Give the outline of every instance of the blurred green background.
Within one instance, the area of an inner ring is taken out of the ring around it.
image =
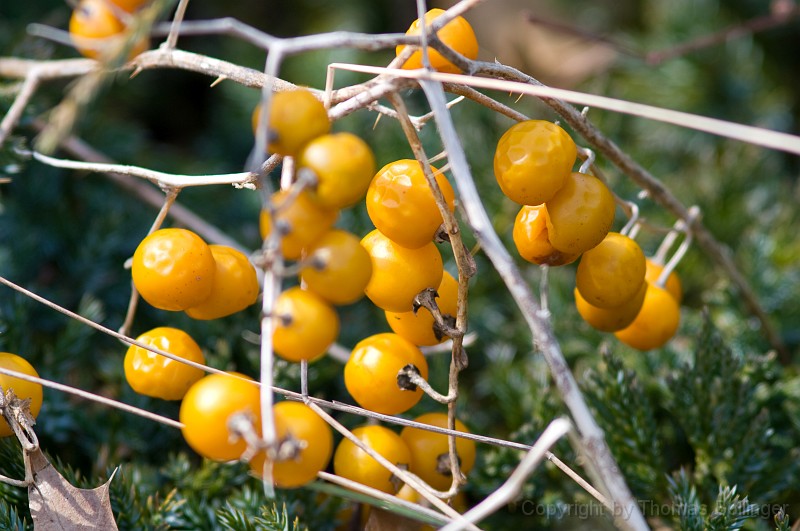
[[[557,335],[638,498],[668,505],[687,499],[693,486],[700,506],[713,509],[720,487],[735,485],[759,507],[786,504],[792,517],[800,515],[796,451],[800,441],[800,381],[796,368],[800,329],[799,158],[677,127],[592,109],[589,115],[605,134],[654,174],[685,204],[700,206],[706,226],[728,247],[790,350],[791,363],[779,364],[730,282],[696,246],[678,267],[685,291],[681,330],[665,348],[647,353],[634,352],[583,324],[573,307],[574,265],[550,271],[550,304]],[[508,63],[550,84],[797,134],[800,129],[800,23],[796,17],[768,31],[741,35],[654,65],[642,59],[645,53],[672,48],[784,8],[798,11],[794,2],[686,0],[671,1],[505,0],[485,2],[467,15],[481,42],[480,59]],[[116,330],[122,323],[130,291],[130,275],[122,266],[148,230],[157,211],[100,175],[58,170],[19,158],[10,147],[32,142],[34,126],[73,87],[73,80],[46,82],[33,99],[11,141],[0,147],[0,199],[0,275]],[[175,430],[48,390],[37,427],[44,450],[71,468],[75,479],[93,486],[105,480],[109,469],[124,464],[114,500],[121,527],[141,528],[236,528],[236,510],[251,524],[265,502],[257,484],[238,468],[199,462]],[[116,161],[172,173],[205,174],[242,171],[253,142],[249,119],[259,93],[226,80],[212,88],[212,79],[194,73],[166,69],[114,75],[82,113],[74,134]],[[534,352],[528,330],[488,260],[477,254],[479,271],[470,291],[470,329],[479,334],[461,381],[460,416],[474,432],[531,444],[552,418],[564,412],[541,357]],[[0,349],[25,355],[44,376],[176,418],[177,405],[135,395],[125,382],[122,367],[123,345],[5,288],[0,288]],[[415,17],[414,1],[406,0],[231,2],[192,0],[186,18],[196,20],[231,16],[269,33],[284,37],[330,31],[403,32]],[[203,346],[210,365],[257,375],[257,308],[215,322],[198,322],[140,304],[133,334],[164,324],[184,328]],[[549,464],[534,474],[517,503],[486,521],[486,527],[599,528],[609,519],[569,517],[569,504],[587,503],[587,495]],[[492,175],[493,145],[511,122],[467,101],[451,111],[494,226],[513,251],[511,228],[517,208],[502,197]],[[34,22],[65,29],[71,9],[63,0],[0,3],[0,55],[43,60],[78,56],[71,48],[26,35],[26,26]],[[259,193],[224,187],[201,187],[182,191],[178,201],[252,250],[258,248]],[[371,144],[379,166],[412,155],[396,122],[362,110],[335,124],[334,129],[355,131]],[[338,61],[385,65],[394,53],[333,50],[292,57],[282,67],[281,78],[323,89],[327,63]],[[465,493],[474,504],[498,487],[519,459],[518,453],[480,445],[479,460]],[[264,52],[227,36],[182,37],[179,47],[257,69],[264,65]],[[338,498],[318,506],[313,490],[281,493],[288,515],[315,529],[332,528]],[[380,313],[366,301],[339,309],[343,324],[340,342],[348,347],[369,334],[388,330]],[[311,366],[311,392],[317,396],[349,402],[337,361],[324,359]],[[0,485],[0,523],[25,517],[24,491]],[[493,97],[535,118],[558,119],[546,106],[529,98],[493,93]],[[618,196],[635,199],[639,190],[602,157],[598,161]],[[363,207],[342,214],[338,225],[363,235],[372,228]],[[638,202],[647,220],[666,227],[675,220],[646,198]],[[432,384],[445,389],[448,359],[442,355],[431,358]],[[278,383],[298,390],[298,368],[278,361]],[[692,527],[679,513],[651,514],[651,525]],[[10,107],[18,80],[0,79],[0,114]],[[433,123],[421,133],[429,155],[442,151]],[[402,93],[415,114],[428,111],[419,91]],[[661,235],[644,231],[638,239],[647,254],[655,252]],[[745,526],[770,529],[771,511],[762,511]],[[528,500],[543,508],[560,508],[559,517],[525,509]],[[564,442],[554,452],[574,464],[575,452]],[[539,269],[519,261],[537,291]],[[440,408],[426,398],[407,417]],[[364,76],[339,73],[336,86],[362,81]],[[341,414],[342,422],[353,427],[362,420]],[[184,505],[167,504],[172,488]],[[14,455],[13,443],[3,441],[5,455]],[[573,32],[540,21],[557,21]],[[616,229],[625,223],[618,211]]]

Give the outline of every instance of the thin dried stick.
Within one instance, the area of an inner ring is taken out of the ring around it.
[[[272,188],[266,173],[262,172],[262,208],[271,213],[273,230],[264,240],[262,245],[261,266],[263,273],[262,313],[260,323],[260,397],[262,436],[268,459],[265,459],[262,471],[262,486],[267,498],[273,498],[275,493],[272,478],[272,464],[278,443],[274,420],[273,402],[274,354],[273,335],[275,327],[274,310],[278,296],[281,292],[282,278],[275,270],[283,270],[283,259],[280,243],[280,232],[274,216],[274,211],[271,201]],[[265,157],[267,142],[267,131],[273,82],[277,77],[283,57],[282,47],[275,45],[267,57],[265,68],[266,82],[262,89],[260,120],[261,126],[257,128],[254,144],[248,159],[247,166],[253,168],[262,166],[261,162]]]
[[[173,354],[156,348],[124,335],[95,322],[50,301],[39,295],[16,284],[1,276],[0,277],[0,283],[26,296],[79,322],[115,338],[128,345],[133,345],[147,350],[175,361],[210,373],[225,374],[231,374],[224,371],[177,356]],[[245,381],[251,381],[247,379],[242,379]]]
[[[87,392],[73,387],[12,370],[0,367],[0,374],[9,376],[37,384],[99,403],[175,428],[182,429],[184,425],[180,422],[112,399],[111,399],[92,393]]]
[[[547,452],[554,444],[571,430],[571,423],[565,419],[556,419],[550,423],[533,446],[501,487],[497,489],[479,504],[464,514],[464,519],[473,523],[478,522],[490,515],[515,498],[521,490],[527,479],[545,456]],[[442,528],[442,531],[458,531],[465,528],[463,522],[455,521]]]
[[[228,35],[249,43],[266,51],[272,52],[277,46],[281,47],[286,54],[298,54],[333,48],[354,48],[371,51],[393,48],[399,44],[418,44],[418,37],[401,34],[368,34],[344,31],[321,33],[289,38],[279,38],[261,31],[249,25],[231,17],[217,19],[194,21],[184,21],[181,26],[180,35],[187,36]],[[163,32],[165,26],[158,26],[155,31]]]
[[[477,72],[491,77],[480,77],[416,70],[403,70],[333,62],[329,67],[373,74],[383,73],[398,77],[417,80],[428,79],[442,82],[461,83],[468,86],[521,93],[540,97],[554,108],[574,128],[573,120],[581,126],[579,132],[588,131],[588,119],[571,106],[568,112],[561,107],[566,102],[575,103],[672,124],[789,153],[800,155],[800,137],[785,133],[707,117],[613,98],[544,86],[531,77],[510,67],[493,63],[475,62]],[[586,139],[607,156],[606,150],[593,141],[600,132],[595,129]],[[560,105],[551,104],[558,99],[562,100]],[[581,120],[575,120],[575,115],[579,116]]]
[[[317,473],[317,477],[328,482],[339,485],[353,491],[361,493],[383,502],[403,507],[422,515],[436,523],[443,525],[451,521],[451,519],[445,517],[440,513],[418,504],[410,502],[392,495],[340,476],[339,476],[322,471]]]
[[[306,404],[338,432],[369,455],[398,478],[410,486],[435,507],[448,516],[457,521],[463,520],[463,516],[430,492],[430,488],[414,475],[400,468],[363,442],[354,435],[350,431],[321,408],[312,402]],[[465,522],[466,528],[477,531],[479,529],[468,522]]]
[[[530,118],[522,113],[497,101],[490,97],[472,88],[462,84],[450,83],[444,83],[443,86],[446,91],[450,93],[460,95],[469,99],[497,113],[505,116],[519,122]]]
[[[705,35],[666,49],[647,52],[644,57],[645,61],[651,65],[658,65],[668,60],[705,48],[721,44],[745,36],[776,28],[786,24],[800,16],[800,6],[792,6],[789,10],[777,11],[763,16],[750,19],[740,24],[733,25],[713,33]]]
[[[194,186],[217,185],[232,185],[240,187],[254,188],[254,183],[257,179],[257,174],[250,172],[244,172],[232,174],[194,176],[170,174],[136,166],[88,162],[60,159],[34,151],[28,153],[36,160],[52,167],[102,173],[112,173],[137,177],[145,179],[164,187],[171,187],[179,189]]]
[[[174,16],[170,26],[170,30],[167,39],[163,45],[164,48],[170,49],[174,49],[176,46],[179,34],[186,10],[188,6],[189,0],[180,0]]]
[[[0,123],[0,147],[3,144],[21,117],[25,109],[40,83],[40,78],[34,69],[24,80],[14,101],[1,122]]]
[[[119,330],[120,333],[127,336],[132,326],[138,304],[139,297],[139,293],[133,281],[131,281],[131,295],[129,301],[126,316]],[[166,192],[163,205],[150,228],[148,235],[152,233],[160,228],[167,214],[174,203],[180,190],[175,188],[168,188]]]
[[[175,203],[170,209],[168,215],[181,225],[190,229],[202,237],[206,242],[232,247],[246,254],[250,252],[244,246],[181,204]],[[122,188],[130,192],[149,205],[160,209],[163,203],[163,192],[142,181],[118,174],[104,173],[106,177]],[[111,160],[102,153],[75,136],[69,136],[63,140],[60,147],[68,153],[85,161],[113,164]],[[268,171],[277,166],[279,158],[272,156],[261,171]],[[43,126],[39,121],[33,124],[38,129]]]
[[[388,99],[397,111],[399,121],[416,158],[420,163],[441,215],[449,238],[458,270],[458,283],[456,328],[459,333],[452,338],[451,360],[448,379],[448,392],[445,397],[437,393],[424,381],[415,382],[421,389],[436,400],[448,405],[448,428],[455,430],[456,402],[458,395],[459,372],[467,366],[467,358],[463,346],[463,338],[466,332],[467,320],[467,296],[469,279],[475,274],[475,264],[464,245],[457,222],[449,208],[435,177],[421,142],[408,115],[407,109],[402,99],[397,94],[389,94]],[[448,444],[452,483],[450,491],[454,493],[466,480],[460,470],[460,464],[456,449],[455,437],[449,436]]]

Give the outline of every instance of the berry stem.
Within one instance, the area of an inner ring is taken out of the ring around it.
[[[451,392],[447,395],[443,395],[434,390],[427,381],[420,374],[418,368],[410,364],[402,368],[397,374],[398,386],[404,390],[411,390],[415,387],[419,388],[434,400],[443,404],[449,404],[457,400],[459,394]]]

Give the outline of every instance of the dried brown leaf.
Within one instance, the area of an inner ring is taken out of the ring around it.
[[[92,530],[114,530],[118,529],[112,513],[109,495],[109,485],[114,475],[103,485],[94,489],[82,489],[74,487],[55,469],[38,448],[27,455],[35,482],[29,487],[29,505],[34,524],[35,531]]]

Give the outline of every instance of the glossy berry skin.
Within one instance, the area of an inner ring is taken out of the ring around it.
[[[220,461],[229,461],[239,459],[246,449],[246,442],[241,439],[231,442],[232,435],[228,427],[228,421],[234,414],[245,413],[253,419],[255,431],[261,435],[259,387],[240,378],[251,379],[238,373],[220,374],[215,373],[204,377],[191,386],[184,397],[180,408],[179,419],[184,425],[182,432],[186,441],[192,449],[200,455],[209,459]]]
[[[295,488],[300,487],[316,479],[317,473],[325,469],[330,461],[333,451],[333,438],[331,428],[317,413],[308,406],[300,402],[284,401],[273,405],[277,441],[296,441],[304,445],[294,458],[272,463],[272,474],[273,484],[280,488]],[[266,456],[264,452],[260,452],[250,462],[250,468],[256,476],[262,477]]]
[[[304,169],[313,171],[317,178],[317,182],[313,192],[314,198],[324,207],[330,209],[342,209],[353,205],[363,198],[375,172],[375,160],[371,149],[361,138],[350,133],[343,132],[318,137],[307,144],[300,154],[298,160],[298,172]]]
[[[434,328],[435,321],[430,311],[424,307],[420,307],[416,313],[412,311],[399,313],[393,312],[385,312],[386,319],[392,331],[419,346],[430,346],[438,344],[447,340],[447,336],[441,335],[438,338]],[[449,272],[444,271],[441,283],[437,289],[438,296],[436,300],[438,306],[443,315],[452,317],[454,325],[458,307],[458,282]]]
[[[139,293],[148,303],[157,308],[170,311],[179,311],[202,304],[211,294],[217,267],[212,253],[209,247],[199,236],[188,230],[176,228],[168,228],[155,231],[142,240],[134,253],[132,265],[132,275],[134,284]]]
[[[577,156],[577,147],[569,134],[556,124],[542,120],[530,120],[516,123],[504,133],[497,144],[494,157],[494,172],[499,185],[504,194],[512,200],[523,205],[538,205],[550,200],[563,185],[570,174]]]
[[[645,257],[639,245],[633,239],[611,231],[599,245],[583,254],[576,273],[576,285],[582,296],[589,304],[601,308],[612,308],[621,306],[636,295],[644,282],[645,274]]]
[[[336,448],[333,465],[335,473],[340,476],[387,493],[397,493],[397,482],[393,482],[393,474],[349,439],[343,439]],[[352,431],[353,435],[386,459],[399,467],[407,467],[411,461],[411,456],[409,448],[400,436],[388,428],[378,425],[369,425],[356,428]]]
[[[338,215],[337,211],[326,208],[315,201],[310,192],[306,190],[301,191],[297,196],[292,199],[288,190],[280,190],[273,194],[271,200],[275,210],[274,217],[288,231],[281,236],[281,249],[284,257],[290,260],[296,260],[301,257],[303,249],[313,245],[329,231],[335,222]],[[272,230],[273,221],[268,210],[262,210],[260,216],[260,230],[262,238],[269,236]],[[289,204],[285,204],[287,198],[292,200]]]
[[[400,388],[397,381],[398,372],[407,365],[414,365],[425,380],[428,376],[428,367],[426,359],[418,348],[409,341],[394,333],[379,333],[364,339],[355,346],[344,370],[344,380],[348,392],[361,407],[380,413],[391,415],[403,413],[415,405],[423,397],[422,389],[406,390]]]
[[[210,295],[204,302],[196,306],[186,309],[186,314],[195,319],[204,320],[216,319],[234,314],[254,304],[258,296],[259,290],[258,278],[254,267],[243,253],[228,246],[216,245],[209,245],[216,264],[216,270],[213,287]]]
[[[417,249],[408,249],[393,242],[376,229],[365,236],[361,242],[371,256],[373,269],[371,278],[365,289],[366,296],[377,306],[387,311],[404,312],[412,310],[414,298],[424,289],[438,287],[441,281],[443,270],[442,258],[438,249],[432,242]]]
[[[547,211],[546,220],[549,240],[555,248],[565,253],[580,254],[593,248],[603,240],[613,224],[615,213],[615,205],[613,196],[603,182],[593,176],[579,173],[571,173],[561,188],[552,199],[546,203]]]
[[[366,287],[372,275],[372,261],[369,254],[361,244],[359,238],[346,231],[333,229],[329,231],[307,250],[306,262],[312,264],[301,269],[300,276],[308,289],[332,304],[341,305],[351,304],[362,298]]]
[[[3,374],[0,374],[0,394],[5,394],[9,389],[13,390],[16,397],[21,400],[30,399],[30,409],[31,415],[35,418],[38,416],[43,402],[43,394],[42,385]],[[0,352],[0,367],[30,376],[39,377],[39,375],[32,365],[24,358],[16,354],[5,352]],[[0,437],[5,437],[13,435],[13,431],[4,418],[0,415]]]
[[[674,269],[668,276],[664,287],[673,297],[679,305],[681,304],[683,291],[680,279]],[[646,268],[645,277],[646,281],[651,283],[656,284],[664,268],[664,266],[655,262],[652,258],[646,258]]]
[[[268,142],[267,148],[269,152],[287,156],[297,156],[303,148],[313,139],[328,133],[330,129],[330,122],[327,111],[321,101],[314,96],[308,89],[298,89],[274,93],[270,103]],[[254,133],[257,128],[260,118],[261,106],[257,105],[253,113],[252,122]]]
[[[368,215],[378,230],[399,245],[410,248],[418,248],[430,243],[443,221],[432,192],[425,177],[421,164],[415,160],[404,159],[385,165],[373,178],[366,194],[366,204]],[[454,210],[454,192],[446,177],[436,169],[431,168],[450,212]]]
[[[550,242],[547,227],[547,207],[543,204],[534,206],[528,205],[523,205],[516,217],[512,234],[513,240],[520,256],[527,261],[538,265],[559,266],[574,262],[580,255],[575,253],[565,253],[555,248]]]
[[[340,325],[338,315],[330,305],[314,293],[298,287],[293,287],[286,290],[278,296],[273,313],[277,316],[273,339],[275,353],[291,362],[312,361],[324,355],[329,347],[337,339]]]
[[[643,304],[645,295],[647,290],[647,282],[644,282],[637,293],[630,299],[618,307],[604,308],[599,308],[588,303],[581,295],[577,288],[574,291],[575,302],[577,310],[583,319],[591,326],[597,330],[605,332],[614,332],[622,329],[630,325],[638,314]]]
[[[124,361],[125,377],[131,387],[139,394],[166,400],[180,400],[194,383],[204,376],[204,371],[165,357],[138,346],[133,345],[128,348]],[[136,338],[139,342],[193,362],[204,364],[205,358],[198,344],[184,331],[170,327],[158,327],[142,334]]]
[[[72,13],[69,23],[69,30],[70,36],[77,50],[86,57],[94,59],[100,59],[121,49],[124,44],[126,26],[116,15],[112,6],[104,0],[81,0]],[[148,42],[146,38],[134,44],[129,56],[131,58],[146,50],[148,46]]]
[[[412,427],[405,427],[401,432],[401,437],[407,444],[411,452],[411,462],[409,470],[418,476],[435,489],[445,491],[449,489],[452,483],[452,476],[450,472],[449,449],[448,436],[443,434]],[[456,452],[459,460],[461,473],[467,474],[472,468],[475,462],[476,450],[474,441],[462,438],[456,438]],[[417,417],[414,421],[441,428],[448,428],[448,418],[446,414],[434,412]],[[456,431],[469,433],[467,427],[456,418],[455,423]]]
[[[616,338],[625,344],[641,351],[645,351],[659,348],[668,342],[676,333],[680,322],[680,307],[674,298],[668,291],[653,284],[648,283],[647,292],[640,312],[631,324],[626,328],[615,333]]]
[[[467,58],[473,60],[477,58],[479,47],[474,31],[469,23],[463,17],[458,16],[437,31],[437,36],[446,45]],[[437,51],[428,46],[428,54],[432,68],[441,72],[460,73],[460,70]],[[423,59],[421,51],[417,49],[403,65],[403,69],[417,69],[423,67]],[[425,25],[429,25],[434,20],[443,14],[444,10],[435,8],[428,11],[424,16]],[[406,31],[406,35],[419,35],[422,31],[422,25],[417,18]],[[396,48],[396,54],[400,56],[406,45],[401,45]]]

